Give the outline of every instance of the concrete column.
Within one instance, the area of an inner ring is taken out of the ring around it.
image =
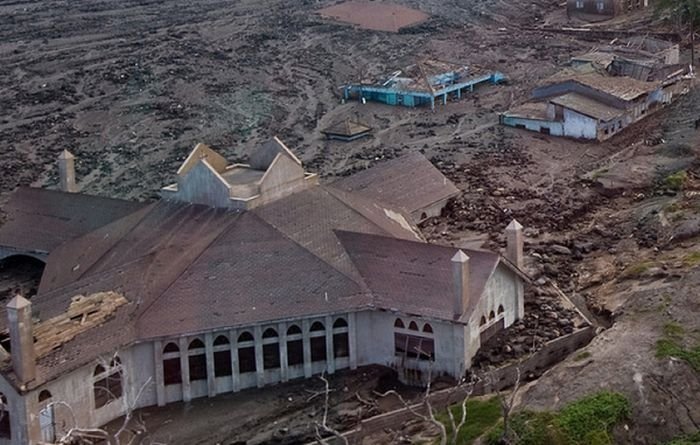
[[[335,371],[335,363],[333,341],[333,321],[332,316],[326,316],[324,321],[326,326],[325,336],[326,350],[326,368],[328,374],[333,374]]]
[[[75,158],[68,150],[64,150],[59,156],[58,160],[60,189],[65,192],[76,193],[77,189],[75,173]]]
[[[461,99],[461,88],[457,90],[457,95],[458,99]]]
[[[288,379],[288,362],[287,339],[287,324],[283,322],[278,324],[279,340],[280,361],[281,381],[285,383]]]
[[[468,290],[469,290],[470,274],[470,258],[461,250],[460,250],[451,258],[453,273],[453,307],[454,315],[458,318],[462,316],[469,305],[470,296]]]
[[[513,219],[505,229],[506,245],[506,258],[519,268],[522,268],[524,264],[524,240],[523,227],[517,220]]]
[[[240,373],[239,369],[238,354],[238,334],[237,330],[233,329],[229,331],[230,343],[231,362],[232,374],[231,376],[232,380],[232,391],[236,392],[240,389],[239,377]]]
[[[179,339],[180,359],[181,368],[182,386],[182,398],[185,403],[191,401],[191,389],[189,369],[189,364],[188,345],[187,338],[182,337]]]
[[[444,94],[443,97],[443,105],[446,105],[447,103],[447,94]]]
[[[308,319],[304,319],[302,322],[302,330],[303,352],[303,356],[304,374],[307,379],[312,376],[311,348],[310,345],[310,323]]]
[[[435,98],[433,97],[430,98],[431,106],[431,110],[433,110],[434,112],[435,106]]]
[[[262,388],[265,384],[264,361],[263,357],[262,328],[260,325],[254,326],[254,337],[255,357],[256,363],[257,385],[258,388]]]
[[[159,406],[164,406],[166,402],[165,401],[164,373],[163,366],[163,346],[161,340],[156,340],[158,341],[153,342],[154,354],[154,358],[155,368],[154,366],[156,388],[157,404]]]
[[[32,306],[30,302],[20,295],[15,295],[6,306],[6,311],[8,319],[8,327],[10,336],[12,368],[19,381],[20,385],[24,385],[35,378],[36,372],[35,355],[33,335]]]
[[[36,444],[42,440],[39,416],[39,408],[38,403],[35,397],[17,397],[14,401],[7,396],[8,402],[12,404],[10,407],[10,425],[12,440],[12,444]]]
[[[205,342],[205,352],[207,371],[207,377],[208,397],[214,397],[217,393],[216,389],[215,368],[214,364],[213,343],[213,334],[210,332],[205,333],[204,344]]]
[[[357,367],[356,325],[356,313],[353,312],[348,314],[347,321],[348,319],[348,330],[349,352],[349,359],[350,369],[355,370]]]

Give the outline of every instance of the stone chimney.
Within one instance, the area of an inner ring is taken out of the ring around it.
[[[524,256],[523,249],[524,243],[523,226],[514,219],[513,219],[505,229],[506,241],[506,258],[519,268],[522,268],[524,264]]]
[[[58,156],[59,175],[60,187],[61,191],[73,193],[77,192],[77,188],[75,174],[75,157],[69,151],[65,150]]]
[[[453,305],[455,316],[460,317],[466,310],[469,303],[469,282],[470,278],[469,261],[470,259],[461,249],[451,258],[453,271],[454,293],[454,303]]]
[[[19,381],[22,385],[27,383],[35,378],[35,358],[31,307],[31,303],[20,295],[16,295],[7,305],[7,311],[11,351],[10,350],[13,369]]]

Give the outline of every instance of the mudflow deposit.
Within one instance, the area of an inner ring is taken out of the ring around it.
[[[603,143],[589,143],[531,133],[498,125],[498,113],[526,99],[536,83],[556,72],[570,57],[604,44],[606,40],[541,30],[567,26],[566,13],[560,1],[450,0],[406,0],[398,3],[428,13],[429,19],[397,33],[369,30],[336,22],[316,13],[330,1],[218,0],[42,0],[0,2],[0,163],[1,203],[17,185],[56,186],[55,159],[64,148],[76,154],[78,182],[85,193],[142,200],[154,199],[160,186],[170,183],[180,163],[197,142],[206,142],[232,160],[243,160],[258,141],[276,134],[299,155],[309,170],[318,172],[327,181],[411,151],[421,151],[463,191],[440,216],[427,221],[420,227],[431,242],[503,248],[503,228],[515,216],[526,228],[527,270],[534,279],[528,294],[529,317],[520,324],[530,338],[537,318],[552,318],[540,341],[565,332],[574,315],[554,301],[548,290],[553,282],[597,322],[600,334],[583,350],[576,352],[519,390],[519,408],[551,409],[603,388],[623,392],[632,403],[631,421],[614,432],[618,443],[655,444],[698,429],[700,422],[700,372],[681,359],[656,357],[656,344],[669,324],[682,327],[686,347],[696,347],[700,328],[700,211],[700,169],[697,164],[700,94],[697,89],[666,108]],[[319,415],[321,381],[288,383],[254,395],[228,396],[142,412],[153,436],[171,443],[299,443],[314,437],[309,420]],[[504,73],[508,83],[480,87],[459,101],[437,106],[436,111],[341,101],[339,86],[348,81],[390,72],[423,58],[455,61]],[[370,368],[353,375],[342,374],[333,378],[330,422],[340,429],[352,427],[361,404],[355,396],[396,386],[385,370]],[[372,137],[349,143],[324,141],[319,130],[350,116],[373,127]],[[647,12],[596,26],[638,32],[671,30]],[[525,347],[508,336],[481,355],[485,364],[510,359]],[[366,416],[398,407],[387,401],[361,413]],[[407,397],[416,396],[415,390],[404,389]],[[232,409],[245,415],[231,417]]]

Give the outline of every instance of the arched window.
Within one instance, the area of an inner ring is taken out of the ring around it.
[[[0,393],[0,438],[11,439],[11,433],[10,424],[11,426],[10,417],[10,410],[8,404],[7,398],[4,394]]]
[[[111,361],[107,369],[101,364],[96,365],[93,375],[94,379],[93,386],[93,391],[95,406],[96,409],[101,407],[115,400],[119,399],[122,395],[122,372],[121,361],[118,357],[114,357]]]
[[[423,327],[423,332],[428,333],[433,333],[433,329],[431,325],[429,323],[425,323]]]
[[[417,323],[415,321],[411,321],[408,328],[410,330],[419,331]]]
[[[275,369],[280,367],[280,360],[279,341],[277,331],[272,328],[267,328],[263,333],[263,367],[265,370],[270,369]]]
[[[334,358],[349,357],[349,345],[348,326],[347,321],[343,318],[338,318],[333,325],[333,348]]]
[[[504,312],[504,309],[503,305],[499,305],[498,310],[498,314],[500,314]]]
[[[40,403],[51,399],[52,398],[52,394],[47,390],[43,390],[39,393],[38,398],[38,400]]]
[[[397,318],[394,323],[394,327],[397,328],[405,328],[405,326],[401,319]]]
[[[179,348],[176,343],[170,342],[164,347],[163,352],[164,353],[168,353],[179,352]]]
[[[327,359],[326,348],[325,327],[321,322],[317,321],[311,325],[310,331],[311,361],[313,362],[324,361]]]
[[[480,320],[480,326],[482,326],[486,324],[487,322],[486,318],[484,317],[486,316],[482,316]]]
[[[255,357],[254,336],[249,332],[245,331],[238,336],[238,348],[239,370],[240,374],[254,372],[257,370]]]
[[[324,331],[325,331],[325,327],[324,326],[321,322],[317,321],[311,325],[310,330],[311,332]]]
[[[231,376],[232,374],[231,353],[230,344],[228,337],[224,335],[220,335],[215,338],[213,345],[214,365],[215,377]]]
[[[200,339],[193,339],[188,346],[188,360],[190,381],[205,380],[207,379],[207,371],[205,345]]]
[[[163,349],[163,371],[164,383],[165,385],[180,384],[182,380],[181,371],[181,366],[179,348],[177,344],[173,342],[169,342]]]
[[[291,325],[287,331],[287,356],[288,366],[295,366],[303,364],[304,359],[303,354],[303,347],[302,332],[298,325]]]
[[[489,315],[489,320],[491,320],[495,319],[495,315],[494,311],[491,311]]]

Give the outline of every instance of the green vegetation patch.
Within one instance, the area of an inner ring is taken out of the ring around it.
[[[681,190],[686,183],[688,178],[687,172],[685,170],[681,170],[668,176],[667,176],[664,182],[667,188],[677,191]]]
[[[683,258],[683,262],[684,266],[689,267],[693,267],[699,264],[700,264],[700,252],[692,252],[688,254]]]
[[[689,338],[692,345],[688,347],[684,345],[687,336],[684,328],[676,322],[669,322],[663,328],[664,333],[662,338],[657,341],[656,346],[656,354],[657,358],[674,357],[686,361],[695,371],[700,373],[700,341],[696,338]]]
[[[527,411],[516,413],[510,423],[510,428],[518,439],[518,445],[611,445],[613,441],[611,434],[613,427],[630,416],[630,405],[626,398],[619,393],[603,391],[568,404],[559,413],[545,412],[533,412]],[[502,422],[498,427],[493,429],[487,436],[487,443],[491,445],[497,445],[503,432]]]
[[[626,279],[637,278],[646,272],[652,267],[654,266],[654,263],[650,261],[644,261],[638,263],[632,264],[623,270],[621,276]]]
[[[495,426],[498,422],[501,416],[501,410],[499,401],[496,396],[487,400],[467,400],[467,416],[465,425],[460,429],[457,443],[461,445],[469,445],[476,439]],[[452,437],[452,427],[446,411],[437,415],[437,419],[444,424],[447,430],[448,437]],[[460,422],[462,414],[461,403],[450,407],[456,423]]]
[[[579,353],[574,357],[574,361],[582,361],[586,359],[591,357],[591,353],[588,351],[583,351]]]

